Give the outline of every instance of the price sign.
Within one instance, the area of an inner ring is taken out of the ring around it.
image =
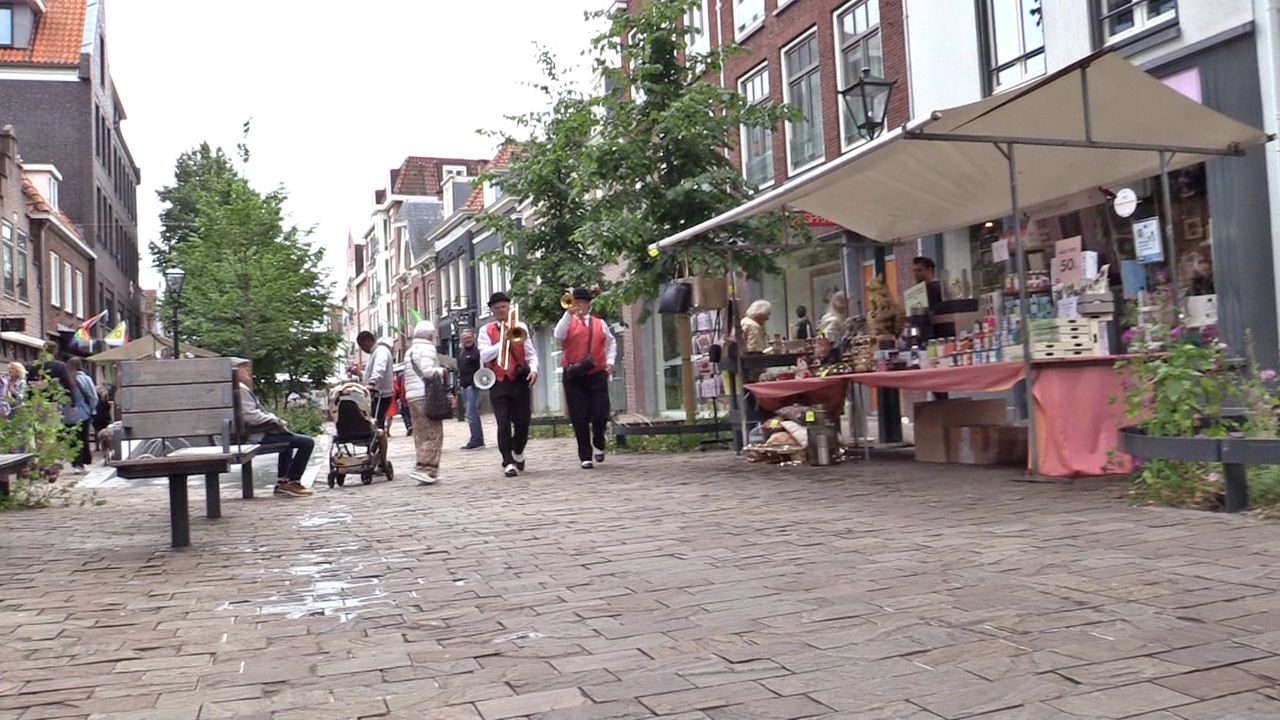
[[[1071,296],[1062,298],[1058,301],[1057,316],[1060,319],[1079,319],[1078,304],[1078,297]]]
[[[922,282],[915,285],[905,291],[904,296],[904,307],[909,315],[921,315],[926,313],[929,309],[927,284]]]
[[[992,262],[999,263],[1007,262],[1010,257],[1008,240],[1002,237],[991,245]]]
[[[1082,247],[1081,237],[1076,236],[1058,241],[1055,246],[1054,268],[1055,284],[1067,285],[1083,280]]]
[[[1133,223],[1133,234],[1136,254],[1138,262],[1143,264],[1158,263],[1164,261],[1162,241],[1158,218],[1153,217],[1142,220]]]

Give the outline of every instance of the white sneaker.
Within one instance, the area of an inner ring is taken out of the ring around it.
[[[605,452],[599,449],[593,448],[594,454],[594,461],[597,463],[603,463],[605,460]]]
[[[519,454],[513,453],[512,458],[514,462],[515,466],[519,472],[523,472],[525,469],[525,459],[523,454]]]
[[[426,473],[416,471],[410,474],[411,479],[412,479],[420,485],[433,485],[437,483],[438,479]]]
[[[592,460],[586,460],[581,462],[581,469],[592,469],[594,466]]]
[[[515,464],[507,464],[504,469],[504,473],[505,477],[512,478],[517,477],[519,473]]]

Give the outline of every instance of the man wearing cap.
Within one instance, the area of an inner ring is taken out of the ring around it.
[[[482,327],[479,334],[479,347],[480,361],[496,375],[496,383],[490,390],[490,400],[493,407],[497,426],[498,446],[501,453],[505,477],[515,477],[525,469],[524,451],[527,443],[531,416],[532,389],[538,378],[539,365],[536,351],[530,346],[531,342],[511,344],[507,367],[499,366],[498,359],[501,351],[502,327],[507,322],[510,309],[510,298],[506,293],[496,292],[490,297],[488,305],[495,320]],[[531,340],[533,335],[522,321],[517,327],[523,328]]]
[[[616,360],[616,340],[602,319],[591,315],[592,294],[588,289],[578,288],[573,290],[573,307],[566,311],[555,328],[554,337],[562,343],[563,380],[569,417],[577,440],[580,467],[590,469],[605,459],[605,439],[610,410],[609,389],[608,383]]]

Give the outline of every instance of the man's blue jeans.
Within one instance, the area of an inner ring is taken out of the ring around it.
[[[470,437],[468,444],[474,446],[479,446],[484,444],[483,430],[480,418],[479,407],[479,395],[481,391],[474,386],[463,388],[466,416],[470,431]]]
[[[273,444],[288,443],[289,449],[278,453],[278,466],[277,479],[284,478],[296,482],[300,481],[306,469],[315,444],[312,438],[300,434],[284,432],[286,433],[267,433],[262,439],[262,444]]]

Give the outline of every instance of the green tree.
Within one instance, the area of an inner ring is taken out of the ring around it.
[[[291,381],[320,386],[333,370],[338,337],[327,328],[331,284],[320,264],[321,250],[310,240],[310,232],[285,224],[283,206],[288,196],[281,187],[265,194],[254,190],[238,165],[222,151],[204,144],[180,156],[175,169],[175,183],[158,193],[166,206],[162,214],[162,244],[152,247],[158,271],[175,265],[186,272],[185,285],[177,301],[181,338],[221,354],[248,358],[254,362],[255,381],[271,395],[278,391],[277,374],[287,375]],[[248,148],[239,146],[241,163],[248,162]],[[172,317],[167,296],[161,317]]]

